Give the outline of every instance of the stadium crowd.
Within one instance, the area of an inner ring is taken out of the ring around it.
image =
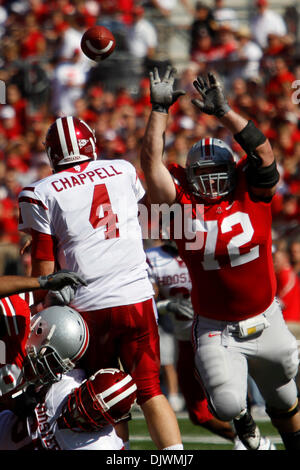
[[[158,31],[154,21],[149,20],[152,11],[170,21],[162,1],[104,0],[57,0],[49,2],[41,0],[10,1],[0,2],[0,78],[6,86],[6,101],[0,106],[0,274],[21,274],[30,272],[30,257],[25,249],[21,263],[18,252],[25,241],[18,232],[17,196],[23,187],[52,173],[43,145],[46,130],[56,117],[71,114],[84,120],[95,129],[100,158],[109,159],[123,158],[134,164],[143,182],[139,161],[141,144],[148,116],[151,109],[148,76],[149,65],[166,66],[156,54],[158,43]],[[184,65],[178,75],[178,87],[188,93],[172,106],[166,138],[165,162],[184,164],[187,152],[193,143],[207,135],[221,138],[232,145],[238,159],[244,153],[225,128],[218,126],[212,117],[198,112],[191,103],[193,79],[200,73],[215,69],[225,86],[231,107],[247,119],[252,119],[270,140],[277,160],[281,177],[277,192],[272,202],[274,251],[283,255],[276,255],[276,270],[278,277],[278,294],[287,313],[286,320],[300,322],[299,278],[300,274],[300,60],[297,45],[297,10],[288,5],[282,17],[271,11],[266,0],[257,0],[249,26],[240,25],[234,12],[216,0],[211,8],[203,2],[181,2],[192,17],[188,30],[190,49]],[[117,38],[117,52],[102,65],[93,64],[80,51],[80,40],[84,30],[96,24],[109,26]],[[119,71],[125,57],[128,69],[122,78]],[[135,80],[136,86],[130,86],[130,76]],[[294,286],[294,300],[290,294],[290,287]],[[263,20],[269,14],[273,20]],[[264,38],[257,34],[263,30]],[[265,21],[270,28],[262,27]],[[145,247],[152,244],[145,240]]]

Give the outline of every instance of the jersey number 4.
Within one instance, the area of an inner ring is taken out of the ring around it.
[[[105,184],[95,185],[93,196],[92,204],[90,213],[89,220],[94,229],[97,229],[101,227],[105,227],[104,231],[105,239],[119,238],[118,217],[113,211],[112,206],[107,189]]]

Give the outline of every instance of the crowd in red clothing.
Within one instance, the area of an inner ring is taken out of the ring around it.
[[[274,220],[274,240],[286,240],[288,244],[299,236],[300,208],[300,116],[297,89],[297,82],[300,78],[300,69],[295,52],[295,42],[290,32],[284,37],[270,33],[267,46],[262,52],[257,73],[247,77],[240,73],[248,63],[241,52],[250,38],[249,33],[241,28],[237,30],[225,24],[217,26],[213,20],[213,12],[207,7],[204,16],[199,15],[201,4],[195,14],[190,30],[191,46],[185,65],[179,73],[177,86],[185,89],[187,93],[171,109],[166,140],[166,163],[175,162],[184,165],[186,154],[192,144],[206,135],[222,138],[232,145],[237,156],[241,155],[241,150],[224,128],[219,126],[214,118],[198,113],[191,103],[193,93],[192,80],[200,73],[213,69],[219,73],[226,89],[230,105],[244,116],[255,121],[271,141],[282,178],[272,204]],[[82,34],[85,29],[95,24],[101,24],[102,18],[116,20],[128,28],[132,22],[132,14],[137,2],[130,0],[57,0],[49,2],[40,0],[0,3],[0,28],[1,32],[0,79],[6,83],[6,105],[0,105],[0,244],[21,244],[17,229],[17,196],[22,186],[51,173],[43,145],[46,131],[56,116],[51,106],[55,97],[52,92],[52,80],[58,66],[66,61],[74,61],[76,68],[78,51],[74,49],[69,57],[59,54],[66,34]],[[139,164],[139,154],[148,114],[151,109],[148,77],[146,73],[140,77],[138,89],[134,93],[123,85],[120,76],[120,87],[112,92],[104,82],[93,83],[85,82],[74,99],[74,114],[83,119],[95,129],[100,158],[125,158],[135,165],[142,179]],[[146,14],[148,2],[143,2]],[[69,89],[76,86],[69,82]]]

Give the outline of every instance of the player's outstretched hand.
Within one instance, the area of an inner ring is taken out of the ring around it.
[[[40,276],[38,279],[41,288],[49,290],[58,291],[62,289],[66,286],[71,286],[76,289],[79,285],[87,286],[87,282],[77,274],[73,272],[66,270],[62,270],[55,273],[53,273],[47,276]]]
[[[210,115],[214,115],[219,118],[223,117],[230,109],[230,108],[225,97],[221,86],[216,77],[213,73],[208,73],[207,78],[203,76],[198,76],[196,80],[192,83],[200,95],[202,99],[192,99],[192,103],[197,107],[203,112]]]
[[[157,67],[154,67],[153,71],[149,72],[150,82],[150,94],[152,106],[154,111],[157,111],[167,113],[170,106],[181,96],[185,94],[184,90],[173,90],[176,73],[176,69],[174,67],[168,66],[166,70],[165,74],[162,80],[160,78]]]

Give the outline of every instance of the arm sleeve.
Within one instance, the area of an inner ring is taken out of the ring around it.
[[[18,203],[19,201],[19,223],[18,227],[20,231],[31,233],[31,230],[35,230],[39,232],[47,234],[52,235],[50,226],[49,209],[46,204],[42,199],[37,193],[34,188],[24,188],[22,192],[20,193]]]

